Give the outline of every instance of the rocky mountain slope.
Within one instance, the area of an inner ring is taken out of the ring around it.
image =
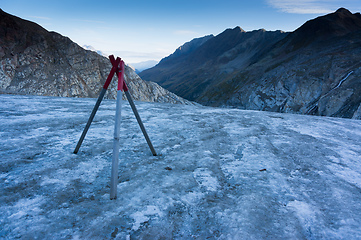
[[[335,12],[309,21],[293,32],[289,33],[260,31],[244,32],[239,28],[229,29],[212,39],[206,42],[195,51],[193,56],[186,59],[187,64],[183,59],[162,72],[167,73],[156,77],[144,74],[156,70],[159,66],[146,71],[141,75],[147,80],[154,80],[167,88],[184,97],[204,104],[216,106],[230,106],[246,109],[262,110],[341,117],[361,119],[361,17],[360,13],[353,14],[346,9],[342,8]],[[190,72],[178,71],[181,65]],[[188,90],[183,88],[182,85],[187,85]]]
[[[239,27],[232,29],[227,29],[222,33],[214,37],[212,35],[197,39],[185,44],[168,57],[162,60],[158,65],[153,68],[143,71],[140,75],[143,79],[147,80],[151,79],[171,91],[190,100],[197,100],[208,89],[217,84],[224,76],[231,75],[236,71],[245,66],[248,66],[254,57],[265,49],[284,37],[287,34],[280,31],[270,32],[263,30],[246,32]],[[179,51],[184,48],[191,49],[186,51]]]
[[[190,72],[188,61],[194,56],[199,56],[194,54],[194,51],[198,49],[202,45],[210,39],[214,37],[213,35],[210,35],[200,38],[193,39],[192,41],[186,43],[180,47],[176,49],[174,53],[164,58],[154,67],[143,71],[139,74],[142,78],[147,79],[153,79],[152,81],[156,82],[160,84],[164,87],[168,89],[172,89],[175,91],[179,91],[181,88],[186,90],[190,89],[190,83],[186,82],[182,82],[183,77],[181,81],[178,76],[187,76]],[[198,66],[194,66],[195,69]],[[183,86],[179,86],[183,84]]]
[[[92,51],[86,50],[82,48],[68,38],[61,35],[55,32],[49,32],[40,26],[32,22],[24,20],[6,13],[0,9],[0,92],[4,93],[70,97],[97,97],[108,75],[111,68],[110,60]],[[125,79],[135,100],[178,103],[189,103],[189,102],[164,89],[154,82],[148,82],[144,81],[130,68],[126,66],[125,73]],[[116,94],[116,82],[114,78],[106,96],[108,98],[115,98]]]
[[[217,86],[217,91],[205,93],[199,100],[211,104],[222,104],[236,106],[242,108],[319,115],[352,118],[360,119],[361,107],[361,15],[352,13],[345,9],[340,9],[336,12],[309,21],[272,47],[272,49],[255,62],[236,76],[226,79]]]

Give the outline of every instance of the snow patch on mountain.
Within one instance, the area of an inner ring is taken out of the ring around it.
[[[89,45],[83,45],[82,48],[86,49],[84,50],[89,50],[97,53],[102,56],[107,57],[109,56],[100,50],[95,49],[93,46]]]

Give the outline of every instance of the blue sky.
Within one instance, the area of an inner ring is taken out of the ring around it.
[[[34,21],[50,31],[55,31],[68,37],[80,45],[89,45],[108,54],[113,54],[122,58],[128,63],[134,63],[149,60],[158,60],[170,54],[178,47],[194,38],[212,34],[216,35],[228,28],[239,26],[247,31],[259,29],[293,31],[308,20],[334,11],[341,7],[347,8],[353,13],[361,11],[361,0],[254,0],[248,1],[238,0],[151,0],[104,0],[100,1],[89,0],[0,0],[0,8],[9,13],[28,20]]]

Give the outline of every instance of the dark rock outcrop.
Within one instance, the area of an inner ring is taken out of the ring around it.
[[[68,38],[61,35],[55,32],[50,32],[35,23],[10,15],[0,9],[0,93],[24,94],[69,97],[97,97],[111,69],[111,65],[108,59],[92,51],[86,50],[82,48]],[[177,96],[153,82],[148,82],[144,81],[130,68],[126,66],[125,73],[125,79],[135,100],[160,102],[181,103],[190,103],[190,102]],[[108,98],[115,98],[116,94],[116,81],[113,81],[106,96]]]

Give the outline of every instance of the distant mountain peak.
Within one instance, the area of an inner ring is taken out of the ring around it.
[[[232,30],[238,30],[242,32],[247,32],[239,26],[237,26]]]
[[[130,63],[129,66],[138,74],[144,70],[148,69],[149,68],[153,67],[159,62],[155,60],[147,60],[149,61],[144,61],[136,63]]]
[[[294,48],[299,48],[315,42],[323,41],[332,39],[332,38],[344,36],[352,32],[361,30],[361,15],[357,13],[353,14],[348,10],[344,8],[340,8],[335,12],[322,16],[316,18],[308,21],[300,27],[293,32],[289,37],[291,39],[291,43],[296,47]]]
[[[323,16],[319,17],[304,24],[305,27],[312,27],[320,33],[330,35],[344,35],[350,32],[361,28],[361,17],[356,14],[353,14],[348,10],[344,8],[339,8],[336,12]]]
[[[338,13],[351,15],[353,14],[347,9],[345,8],[340,8],[335,12]]]

